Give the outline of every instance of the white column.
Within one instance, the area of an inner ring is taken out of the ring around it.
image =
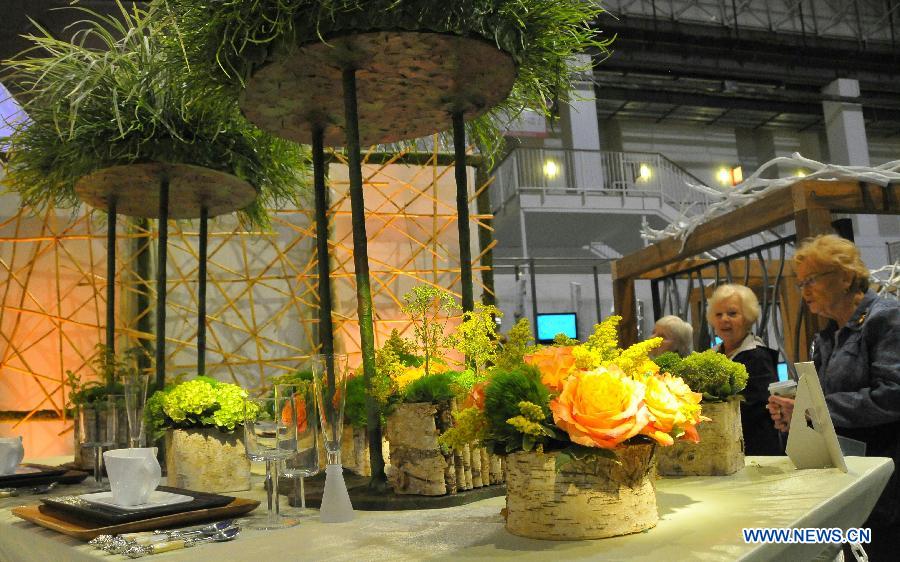
[[[601,148],[600,142],[599,125],[597,114],[590,55],[580,54],[573,57],[570,63],[570,68],[583,70],[573,71],[569,103],[560,108],[561,125],[564,147],[573,150],[571,164],[572,177],[568,178],[571,187],[583,189],[600,189],[603,185],[603,173],[601,159],[599,152]],[[593,151],[588,153],[582,151]]]
[[[823,107],[829,151],[832,164],[868,166],[870,162],[862,108],[860,104],[852,103],[824,101]],[[858,80],[841,78],[835,80],[821,90],[825,95],[848,97],[859,97],[860,93]]]
[[[828,145],[831,163],[840,165],[869,166],[870,162],[862,106],[856,103],[825,101],[823,105]],[[887,251],[878,231],[877,219],[875,215],[853,215],[855,243],[860,249],[864,262],[871,268],[877,268],[886,263]],[[858,80],[841,78],[833,81],[821,91],[825,94],[846,97],[859,97],[860,93]]]

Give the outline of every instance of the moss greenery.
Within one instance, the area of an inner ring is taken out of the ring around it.
[[[485,39],[511,55],[517,66],[517,78],[507,99],[489,112],[466,124],[469,136],[488,157],[496,153],[500,143],[499,129],[526,108],[548,115],[553,102],[566,100],[570,72],[587,70],[568,66],[571,55],[590,50],[605,54],[610,41],[602,40],[591,24],[603,10],[598,3],[579,0],[347,0],[256,0],[252,2],[209,0],[155,0],[154,4],[165,14],[175,14],[177,29],[172,35],[179,38],[189,61],[196,67],[209,69],[208,79],[227,88],[239,89],[253,72],[276,52],[343,34],[387,30],[437,32]]]
[[[165,22],[137,8],[130,12],[120,4],[118,17],[103,16],[78,5],[69,8],[84,13],[82,28],[69,42],[58,39],[34,21],[37,33],[27,36],[34,46],[5,63],[3,81],[22,93],[23,107],[28,116],[1,144],[9,143],[6,185],[21,196],[22,203],[39,210],[48,206],[72,208],[80,204],[73,187],[80,178],[105,167],[152,161],[198,165],[234,175],[250,183],[259,193],[258,199],[240,213],[246,223],[266,224],[265,208],[293,201],[306,181],[308,154],[295,144],[275,138],[254,127],[241,116],[235,99],[214,90],[192,87],[177,39],[162,32]]]
[[[403,391],[403,401],[408,403],[417,402],[429,402],[436,403],[451,400],[456,394],[456,372],[449,371],[447,372],[425,375],[409,384]]]
[[[724,401],[740,393],[746,387],[748,376],[746,368],[743,364],[729,360],[725,355],[711,349],[699,353],[695,352],[684,358],[673,370],[672,374],[681,377],[693,391],[702,393],[704,402],[719,401]]]
[[[537,368],[523,364],[516,368],[508,370],[496,369],[490,383],[485,390],[484,412],[487,422],[489,435],[488,442],[492,444],[496,453],[503,454],[520,449],[530,450],[537,445],[544,446],[554,434],[547,423],[545,427],[546,432],[528,433],[521,428],[510,424],[508,420],[527,415],[527,420],[539,424],[544,420],[552,420],[549,408],[550,395],[546,387],[541,383],[540,374]],[[525,406],[527,413],[523,413],[522,402],[533,406]],[[538,415],[535,406],[543,416]]]

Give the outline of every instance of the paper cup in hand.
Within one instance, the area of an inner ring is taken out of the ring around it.
[[[0,475],[6,475],[13,474],[18,466],[21,462],[24,456],[24,449],[21,436],[16,437],[0,438]]]
[[[110,483],[113,502],[122,506],[135,506],[147,503],[151,493],[155,490],[161,479],[161,468],[156,458],[156,448],[129,448],[106,451],[103,455]]]
[[[787,381],[772,382],[768,387],[770,394],[784,397],[793,398],[796,396],[797,382],[793,380],[785,380]]]

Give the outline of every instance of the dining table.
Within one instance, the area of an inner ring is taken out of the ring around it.
[[[501,496],[453,507],[400,511],[356,511],[352,522],[323,524],[314,512],[294,527],[267,531],[244,529],[234,541],[201,544],[191,548],[150,555],[147,560],[163,562],[190,561],[226,562],[444,560],[626,560],[631,561],[690,560],[699,561],[827,559],[839,550],[839,545],[794,542],[776,543],[745,542],[743,530],[753,528],[861,528],[894,469],[892,459],[872,457],[846,457],[847,473],[836,468],[796,469],[787,457],[750,456],[743,469],[729,476],[657,477],[656,485],[659,521],[655,528],[639,533],[598,540],[562,541],[539,540],[511,535],[505,528],[502,512],[506,499]],[[41,497],[28,495],[0,499],[0,559],[4,562],[56,561],[87,562],[129,560],[122,555],[110,555],[82,541],[19,519],[10,511],[14,506],[38,503]],[[263,500],[260,509],[265,509],[265,494],[261,477],[256,475],[250,491],[227,494]],[[89,487],[85,483],[55,488],[51,493],[75,495]]]

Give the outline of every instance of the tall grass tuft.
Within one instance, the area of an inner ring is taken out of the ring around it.
[[[269,221],[264,208],[297,201],[308,186],[309,153],[298,146],[260,131],[242,117],[234,97],[213,86],[191,78],[178,40],[165,34],[166,21],[138,8],[130,11],[117,2],[120,14],[106,17],[81,6],[66,8],[80,11],[84,16],[70,42],[55,38],[35,21],[38,32],[27,37],[34,45],[5,64],[3,79],[22,92],[23,108],[29,117],[0,143],[8,143],[7,187],[20,194],[23,204],[38,210],[50,207],[75,208],[80,204],[73,187],[80,178],[104,167],[150,161],[193,164],[236,175],[258,189],[259,199],[238,213],[245,224],[264,225]]]

